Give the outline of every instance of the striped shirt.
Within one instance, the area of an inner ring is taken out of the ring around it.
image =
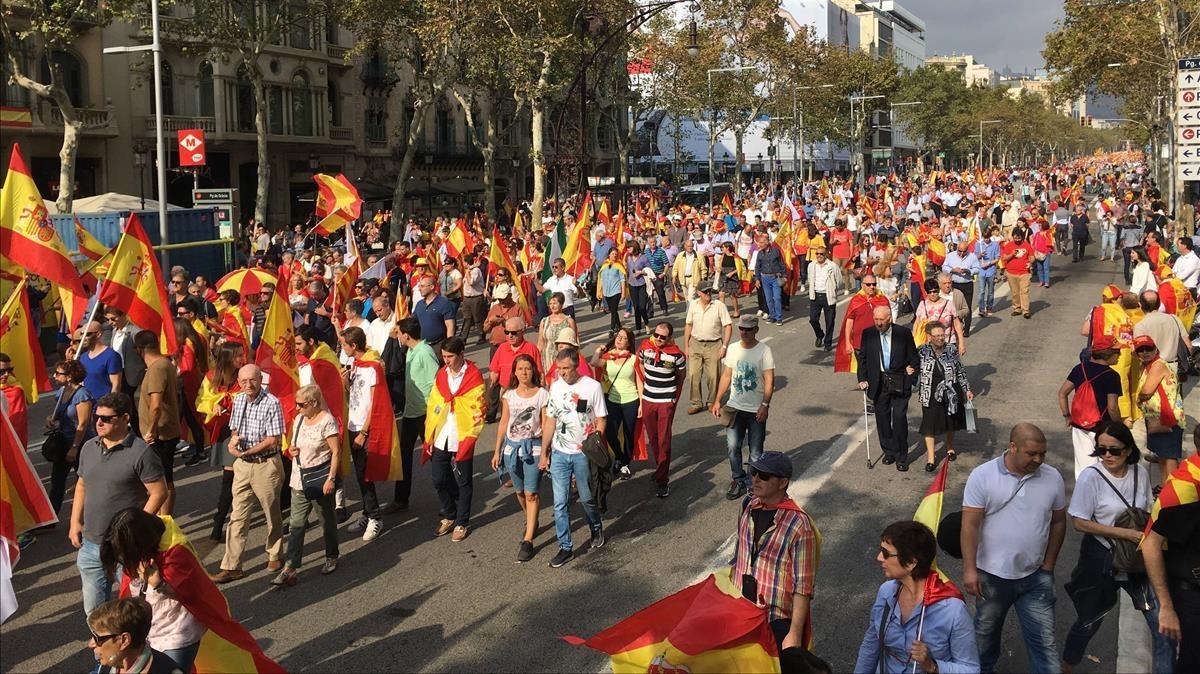
[[[669,258],[665,250],[661,248],[656,248],[646,254],[647,261],[656,276],[661,276],[670,262]]]
[[[813,597],[815,579],[820,553],[820,535],[808,514],[800,509],[776,508],[773,525],[760,537],[756,555],[752,510],[764,507],[753,497],[740,516],[734,557],[733,580],[740,585],[744,576],[751,575],[756,581],[758,597],[756,603],[769,607],[769,620],[790,619],[795,593]]]
[[[236,431],[245,444],[245,448],[252,447],[268,436],[282,436],[284,429],[282,408],[278,398],[263,390],[252,401],[247,394],[239,394],[235,397],[230,419],[230,428]]]
[[[653,347],[648,340],[638,352],[643,378],[643,398],[644,402],[673,403],[678,396],[677,373],[685,371],[686,356],[676,348],[661,350]]]

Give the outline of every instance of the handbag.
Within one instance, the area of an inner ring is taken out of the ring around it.
[[[1114,570],[1129,573],[1142,574],[1146,573],[1144,561],[1138,543],[1122,539],[1107,538],[1112,547],[1113,558],[1112,565]],[[1113,526],[1142,532],[1149,520],[1149,514],[1146,510],[1134,507],[1105,475],[1098,466],[1090,466],[1120,498],[1126,508],[1114,520]],[[1136,499],[1138,472],[1134,465],[1134,485],[1133,494]]]
[[[596,432],[586,436],[582,444],[582,451],[589,461],[601,469],[608,468],[612,462],[612,455],[603,441],[600,433]]]
[[[57,463],[65,461],[69,448],[69,442],[60,428],[53,428],[44,433],[45,438],[40,450],[43,458],[49,463]],[[79,388],[72,389],[69,396],[65,394],[60,395],[50,419],[56,419],[65,398],[68,402]]]
[[[330,473],[331,465],[331,459],[316,466],[308,467],[301,466],[299,462],[300,454],[298,448],[294,459],[299,470],[302,491],[306,499],[313,501],[320,499],[324,494],[323,487]],[[296,418],[292,439],[291,447],[296,449],[299,431],[304,419]]]
[[[880,370],[880,386],[883,392],[893,396],[902,396],[906,393],[904,382],[905,376],[902,374],[888,371],[882,362],[882,347],[879,354]]]

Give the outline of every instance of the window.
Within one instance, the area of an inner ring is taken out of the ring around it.
[[[338,28],[336,22],[330,17],[326,16],[324,22],[324,37],[326,45],[338,45]]]
[[[161,64],[161,83],[163,103],[163,115],[171,115],[175,114],[174,104],[173,77],[173,70],[169,62],[163,60]],[[151,82],[149,88],[150,109],[153,113],[155,106],[156,97],[153,85]]]
[[[311,49],[313,40],[311,18],[304,3],[293,3],[288,6],[289,18],[289,45],[294,48],[301,49]]]
[[[303,71],[298,71],[293,75],[291,95],[292,109],[292,131],[293,135],[309,136],[313,135],[313,108],[312,99],[313,93],[310,87],[307,74]]]
[[[368,141],[379,143],[387,142],[386,122],[386,99],[381,96],[368,96],[364,112],[364,134]]]
[[[213,68],[211,63],[205,61],[200,64],[197,74],[197,111],[200,116],[215,117],[215,97],[213,77]]]
[[[255,99],[249,67],[244,63],[238,70],[236,86],[237,131],[242,132],[255,132]]]
[[[455,133],[453,116],[449,106],[443,100],[437,107],[435,121],[435,142],[438,150],[446,151],[451,149],[455,141]]]
[[[267,87],[266,93],[268,113],[268,132],[271,134],[282,134],[286,133],[284,121],[284,96],[282,87],[275,85],[271,85]]]
[[[78,59],[72,54],[66,51],[59,50],[51,53],[48,58],[43,58],[42,69],[42,77],[44,82],[49,82],[51,78],[51,63],[58,76],[58,82],[65,90],[73,105],[83,107],[87,102],[84,96],[85,87],[82,67]]]
[[[327,94],[329,122],[331,126],[336,127],[342,126],[342,111],[340,97],[338,87],[333,79],[327,79]]]

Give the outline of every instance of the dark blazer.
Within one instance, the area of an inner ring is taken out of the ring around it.
[[[911,329],[893,323],[890,333],[891,342],[889,372],[905,374],[905,396],[909,395],[916,380],[915,372],[919,370],[920,360]],[[857,371],[858,381],[868,383],[867,395],[873,400],[877,400],[879,395],[882,351],[880,342],[881,334],[873,325],[863,332]],[[915,374],[909,375],[905,373],[906,366],[912,366]]]

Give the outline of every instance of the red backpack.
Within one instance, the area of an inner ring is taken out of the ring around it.
[[[1072,424],[1086,430],[1092,430],[1102,420],[1102,413],[1098,408],[1094,388],[1090,385],[1094,378],[1086,378],[1084,382],[1075,389],[1075,394],[1072,400],[1070,410],[1070,420]],[[1086,377],[1086,369],[1085,362],[1081,362],[1081,370]]]

